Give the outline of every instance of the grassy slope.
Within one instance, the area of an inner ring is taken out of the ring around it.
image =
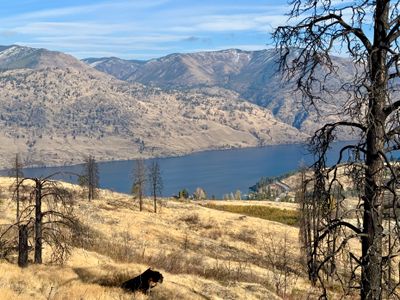
[[[91,236],[91,243],[74,248],[68,261],[62,266],[31,266],[23,270],[6,262],[0,262],[1,277],[0,282],[0,299],[131,299],[132,295],[127,294],[117,287],[123,279],[139,274],[149,266],[161,271],[165,278],[164,283],[154,288],[150,296],[136,295],[137,299],[276,299],[274,273],[265,254],[272,241],[277,247],[286,234],[289,247],[281,250],[289,251],[293,259],[299,257],[298,228],[271,221],[203,207],[198,204],[168,200],[164,202],[160,214],[151,213],[151,201],[146,203],[144,212],[139,213],[137,204],[128,196],[107,191],[101,191],[100,198],[92,203],[82,200],[77,201],[76,212],[82,222],[90,226]],[[0,209],[0,223],[5,224],[12,222],[13,216],[13,206],[10,201],[10,194],[6,189],[11,183],[10,179],[1,178],[0,183],[3,191]],[[293,299],[306,297],[311,289],[301,275],[293,286]],[[112,287],[100,286],[104,284]]]

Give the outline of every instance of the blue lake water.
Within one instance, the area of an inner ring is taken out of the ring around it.
[[[278,176],[297,169],[302,161],[309,166],[314,159],[307,151],[305,145],[295,144],[291,145],[281,145],[256,148],[210,151],[201,152],[179,157],[161,158],[159,160],[163,181],[163,196],[170,196],[178,193],[183,187],[192,192],[198,187],[202,187],[210,197],[214,194],[217,198],[221,198],[223,194],[240,190],[244,193],[248,193],[248,188],[253,185],[263,176]],[[131,190],[134,161],[123,161],[103,162],[99,163],[100,183],[101,187],[128,194]],[[64,172],[81,173],[82,165],[74,165],[74,166],[30,168],[24,170],[24,175],[31,177],[45,176],[57,172]],[[328,157],[330,162],[337,158],[337,154],[340,148],[345,143],[335,143]],[[76,176],[63,174],[56,177],[76,184]]]

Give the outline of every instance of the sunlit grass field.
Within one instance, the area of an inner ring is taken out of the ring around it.
[[[300,262],[301,253],[298,239],[297,212],[294,206],[281,204],[288,209],[280,209],[279,204],[260,201],[229,204],[222,201],[223,206],[201,201],[179,201],[161,198],[157,215],[153,211],[152,199],[145,199],[144,212],[139,212],[138,201],[127,195],[104,190],[100,191],[98,199],[88,202],[79,187],[62,183],[66,188],[74,191],[75,197],[74,213],[84,227],[79,242],[71,241],[71,253],[62,266],[49,264],[50,248],[44,247],[44,265],[32,265],[22,270],[16,266],[16,256],[10,257],[9,261],[0,261],[0,284],[0,299],[175,299],[296,299],[317,298],[317,288],[311,287],[307,280],[305,269]],[[164,282],[155,287],[149,295],[125,293],[120,287],[122,282],[141,273],[149,267],[158,270],[164,275]],[[15,202],[11,200],[12,192],[10,186],[14,180],[0,177],[0,226],[5,226],[15,221]],[[282,261],[281,252],[291,253],[288,261]],[[286,280],[282,275],[287,266],[291,270]]]
[[[273,221],[292,226],[298,226],[299,216],[297,210],[283,209],[269,206],[245,205],[234,205],[224,204],[206,203],[205,207],[244,215],[263,219]]]

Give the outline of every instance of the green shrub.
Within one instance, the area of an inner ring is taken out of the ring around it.
[[[231,212],[264,219],[281,223],[292,226],[297,226],[299,218],[298,211],[294,210],[283,209],[272,207],[257,205],[221,205],[209,203],[204,206],[206,207],[219,210]]]

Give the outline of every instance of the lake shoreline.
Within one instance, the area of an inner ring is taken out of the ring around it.
[[[167,197],[177,195],[180,190],[186,189],[192,194],[198,186],[205,190],[209,197],[223,198],[223,195],[240,190],[242,194],[247,194],[250,187],[259,181],[261,177],[274,177],[294,171],[299,168],[301,161],[309,166],[313,163],[314,157],[307,150],[307,143],[271,145],[263,147],[242,148],[219,150],[211,150],[196,152],[183,156],[179,156],[158,158],[164,183],[162,196]],[[114,191],[129,194],[131,190],[133,175],[134,160],[120,160],[116,161],[98,162],[100,177],[100,187]],[[68,165],[70,166],[33,167],[23,169],[25,176],[34,177],[47,176],[54,173],[59,172],[55,179],[73,183],[77,183],[77,177],[70,174],[82,174],[82,164]],[[332,162],[336,159],[338,151],[341,147],[349,143],[339,142],[333,145],[332,154],[329,154],[329,158]],[[149,159],[144,162],[149,163],[153,159]],[[7,175],[7,171],[2,171],[3,175]]]
[[[121,159],[99,160],[95,161],[100,164],[102,163],[123,162],[131,161],[135,161],[139,159],[149,160],[158,159],[177,158],[197,154],[218,151],[224,152],[225,151],[231,151],[251,149],[255,149],[272,147],[286,145],[307,145],[307,142],[297,142],[293,143],[283,143],[273,144],[261,146],[237,147],[223,148],[212,148],[203,150],[193,151],[185,153],[177,154],[166,155],[156,156],[146,156],[138,157],[130,159]],[[71,164],[66,163],[62,164],[32,164],[22,168],[24,169],[49,168],[58,168],[67,167],[80,166],[84,164],[84,161],[80,162]],[[0,168],[0,174],[4,172],[8,171],[12,168]]]

